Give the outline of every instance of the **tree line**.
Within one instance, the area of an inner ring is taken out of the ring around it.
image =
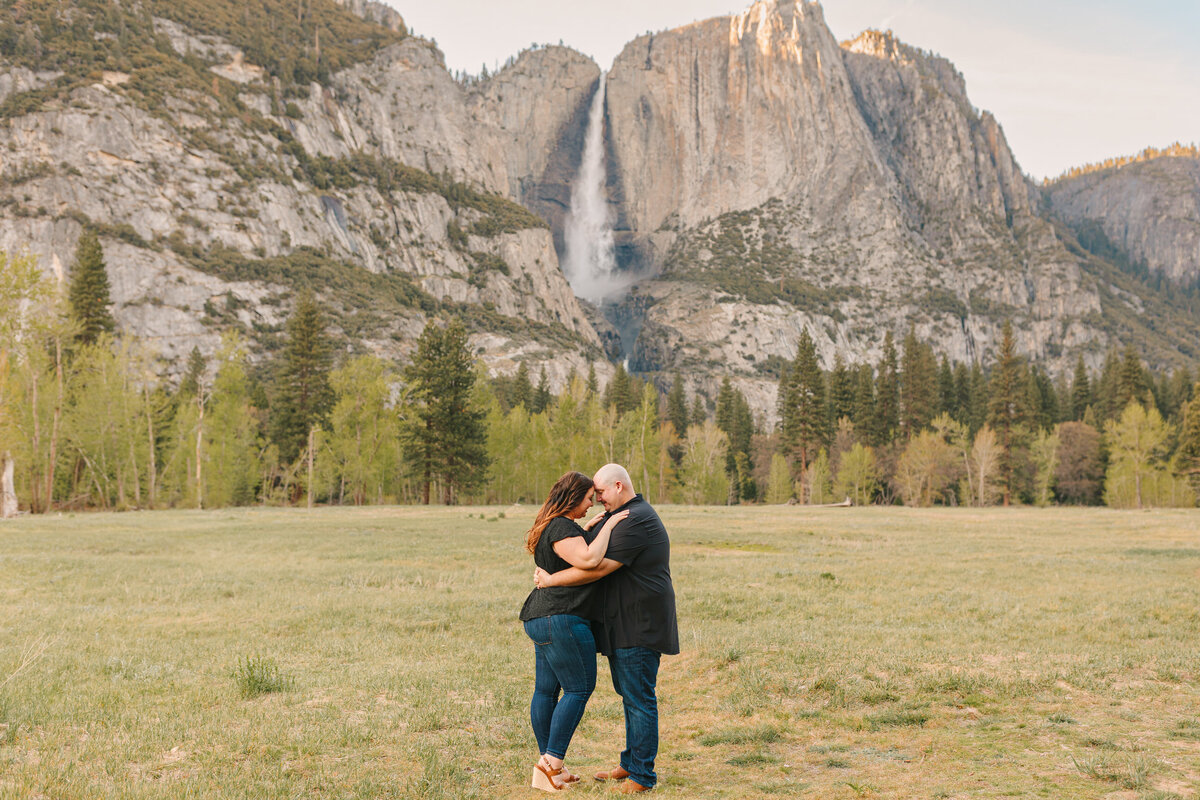
[[[592,367],[552,393],[544,370],[535,379],[523,363],[514,375],[489,378],[469,352],[464,324],[454,319],[429,322],[405,366],[367,354],[336,358],[321,310],[311,293],[299,296],[285,325],[284,346],[270,362],[252,364],[245,342],[231,331],[209,362],[194,350],[177,385],[159,377],[155,360],[135,338],[115,336],[102,251],[94,234],[83,235],[65,292],[24,257],[0,260],[0,472],[12,474],[9,503],[37,513],[54,508],[107,509],[322,503],[539,502],[562,472],[617,460],[628,467],[640,491],[656,502],[711,504],[762,502],[953,505],[1078,503],[1128,507],[1193,505],[1200,494],[1200,400],[1190,371],[1153,374],[1132,349],[1111,353],[1095,375],[1079,359],[1072,377],[1055,380],[1017,355],[1012,330],[1006,326],[995,364],[953,364],[910,331],[898,345],[888,333],[879,363],[850,365],[838,354],[832,370],[822,370],[812,338],[802,333],[796,358],[783,366],[777,390],[778,425],[755,418],[746,397],[726,378],[713,398],[687,393],[678,374],[665,392],[620,367],[602,388]]]

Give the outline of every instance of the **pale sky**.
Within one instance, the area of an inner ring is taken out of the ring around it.
[[[971,103],[996,115],[1022,168],[1036,179],[1057,174],[1070,167],[1177,141],[1200,143],[1200,0],[1008,0],[984,3],[979,0],[827,0],[823,5],[827,24],[839,40],[852,38],[865,28],[891,29],[906,43],[947,57],[964,76]],[[638,35],[741,11],[749,4],[727,0],[608,0],[596,3],[562,0],[389,0],[416,34],[437,41],[450,69],[478,73],[484,63],[490,70],[532,43],[563,43],[589,55],[605,70],[626,42]]]

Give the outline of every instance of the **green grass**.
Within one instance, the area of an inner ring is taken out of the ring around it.
[[[682,798],[905,797],[1195,798],[1200,788],[1200,649],[1196,648],[1200,562],[1179,552],[1197,549],[1198,511],[1115,512],[1101,509],[701,508],[661,507],[670,532],[683,653],[664,659],[658,687],[662,720],[658,794]],[[0,524],[0,798],[529,798],[528,779],[536,749],[527,721],[533,654],[515,618],[532,576],[521,542],[533,508],[274,509],[26,517]],[[620,707],[602,661],[598,685],[567,760],[582,775],[614,764],[624,736]],[[587,781],[573,792],[600,798],[605,788]]]

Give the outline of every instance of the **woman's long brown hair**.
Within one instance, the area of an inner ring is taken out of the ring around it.
[[[526,550],[532,554],[547,525],[556,517],[563,516],[570,510],[581,503],[594,486],[591,478],[579,472],[572,471],[564,474],[552,487],[547,499],[537,513],[533,525],[527,533]]]

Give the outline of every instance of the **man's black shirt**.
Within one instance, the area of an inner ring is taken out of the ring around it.
[[[602,654],[611,655],[615,649],[640,646],[668,655],[679,654],[675,599],[669,566],[670,546],[667,532],[655,510],[639,495],[609,514],[628,508],[629,516],[615,527],[605,556],[624,565],[600,581],[603,624],[596,629],[597,647]]]

